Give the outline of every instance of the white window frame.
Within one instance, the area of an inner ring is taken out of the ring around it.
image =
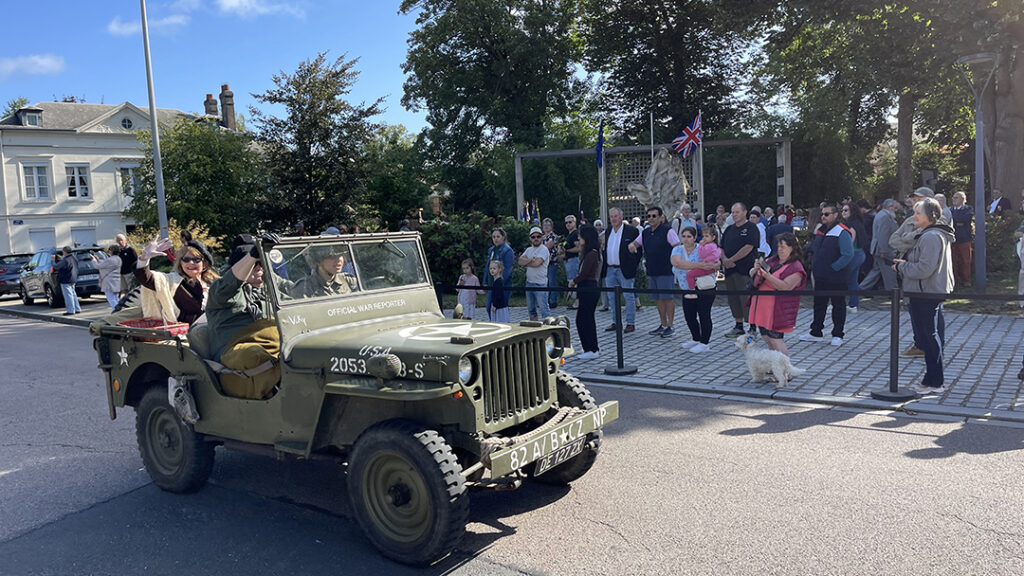
[[[24,125],[29,126],[33,126],[37,127],[41,126],[42,122],[41,117],[41,113],[37,112],[23,112],[22,116],[24,120]]]
[[[51,163],[47,160],[28,161],[24,160],[19,162],[21,173],[20,183],[22,191],[22,197],[25,202],[54,202],[53,185],[54,184],[52,176],[53,172]],[[37,168],[46,168],[48,181],[46,185],[47,192],[47,196],[41,197],[39,194],[39,181]],[[33,195],[29,197],[29,188],[27,178],[31,170],[33,185]]]
[[[93,197],[90,179],[90,167],[88,163],[65,163],[65,172],[67,183],[68,200],[79,201],[87,201],[91,202]],[[69,169],[73,172],[71,174],[67,173]],[[84,179],[84,187],[81,180]],[[74,189],[74,195],[71,193]]]
[[[129,207],[134,196],[135,191],[137,190],[138,178],[134,173],[140,166],[140,162],[119,162],[117,165],[117,177],[123,205],[124,209]],[[127,170],[128,179],[125,178]]]

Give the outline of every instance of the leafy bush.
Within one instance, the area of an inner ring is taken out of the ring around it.
[[[488,249],[492,246],[491,231],[498,226],[506,231],[508,244],[519,255],[528,244],[530,224],[511,217],[495,218],[474,210],[468,214],[451,216],[447,221],[433,221],[423,224],[420,228],[428,263],[435,283],[456,284],[461,271],[461,262],[466,258],[472,258],[477,276],[483,281],[484,267]],[[525,285],[525,270],[517,265],[512,278],[513,286]]]
[[[1018,214],[1011,214],[1000,218],[990,217],[985,219],[986,237],[986,271],[989,278],[1005,276],[1016,277],[1019,267],[1015,252],[1017,239],[1013,236],[1022,223],[1022,216]]]

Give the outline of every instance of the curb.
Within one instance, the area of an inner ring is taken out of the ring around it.
[[[89,320],[72,318],[66,318],[62,316],[58,316],[42,313],[27,312],[18,310],[11,310],[1,309],[0,314],[35,320],[87,328],[91,324],[93,320]]]

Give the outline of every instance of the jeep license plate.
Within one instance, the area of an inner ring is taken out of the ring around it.
[[[533,475],[537,476],[566,461],[578,455],[583,451],[584,445],[585,437],[581,437],[570,443],[549,454],[538,461]]]
[[[99,274],[85,274],[87,275],[82,275],[78,277],[79,282],[80,281],[85,281],[98,280],[99,276]]]

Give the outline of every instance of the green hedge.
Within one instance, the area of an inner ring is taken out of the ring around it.
[[[529,243],[529,224],[511,217],[495,218],[476,211],[468,214],[449,217],[447,221],[434,221],[423,224],[420,228],[428,263],[434,282],[455,285],[461,272],[461,262],[466,258],[473,258],[476,274],[483,283],[484,266],[488,249],[492,246],[491,231],[496,227],[501,227],[506,231],[508,244],[518,256]],[[525,284],[525,270],[517,265],[513,274],[513,285],[520,286]]]

